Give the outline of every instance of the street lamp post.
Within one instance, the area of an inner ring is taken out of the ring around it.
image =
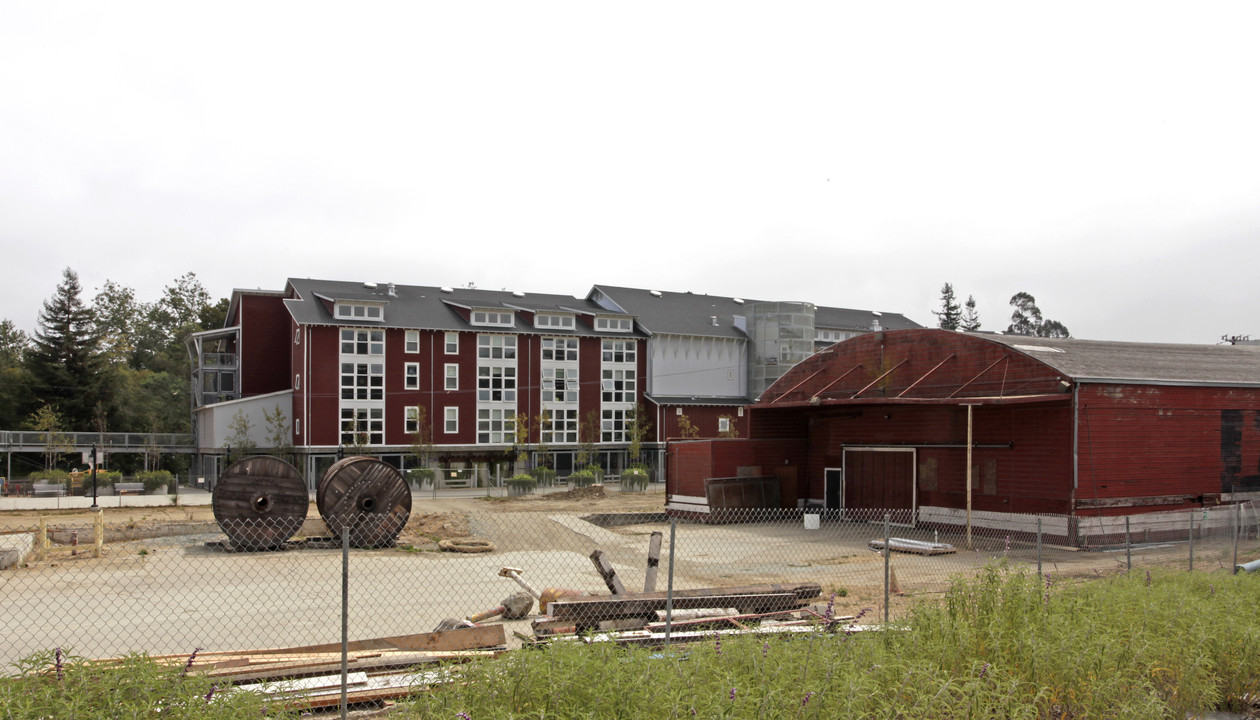
[[[97,501],[97,447],[96,443],[93,443],[92,448],[92,476],[93,498],[91,509],[95,510],[99,509]]]

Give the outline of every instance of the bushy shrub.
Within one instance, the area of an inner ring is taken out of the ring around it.
[[[512,494],[529,494],[533,492],[537,486],[538,482],[536,478],[528,474],[520,474],[510,478],[505,481],[506,486],[512,491]]]
[[[645,469],[638,467],[632,467],[627,469],[622,473],[621,482],[623,490],[638,491],[642,491],[646,490],[650,477],[649,472]]]
[[[418,488],[432,485],[435,475],[434,469],[429,468],[413,468],[405,471],[406,480]]]
[[[50,482],[55,483],[59,482],[63,483],[69,480],[70,476],[66,470],[54,469],[52,470],[40,470],[29,473],[27,479],[33,482]]]
[[[555,485],[556,473],[553,469],[545,467],[536,467],[529,472],[538,481],[538,485],[544,487],[549,487]]]
[[[98,469],[96,482],[98,488],[106,488],[122,481],[123,475],[122,471],[107,471]],[[87,487],[91,488],[92,476],[90,470],[85,473],[84,480]]]
[[[574,488],[584,488],[600,483],[601,477],[589,466],[574,473],[570,476],[570,480]]]
[[[149,471],[141,472],[136,475],[136,480],[142,483],[146,492],[151,492],[163,488],[169,488],[173,478],[171,472],[164,470]]]

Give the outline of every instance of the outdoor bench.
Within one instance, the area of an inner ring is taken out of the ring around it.
[[[115,495],[120,495],[143,494],[145,489],[143,483],[135,482],[125,483],[115,483],[113,487]]]
[[[38,497],[60,497],[66,495],[66,488],[64,484],[52,483],[33,483],[31,487],[33,496]]]

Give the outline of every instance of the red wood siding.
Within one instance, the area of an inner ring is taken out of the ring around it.
[[[1119,510],[1090,508],[1095,502],[1118,498],[1186,496],[1183,507],[1214,501],[1218,494],[1260,488],[1260,389],[1097,384],[1081,386],[1079,397],[1079,484],[1077,495],[1082,514],[1108,514]],[[1168,510],[1166,505],[1152,509]]]
[[[309,343],[309,376],[302,380],[308,394],[310,417],[304,432],[308,434],[308,445],[337,447],[340,437],[340,377],[339,373],[340,337],[339,328],[326,326],[308,326],[304,341]]]
[[[746,410],[743,417],[739,417],[739,408],[734,406],[678,405],[665,404],[661,406],[661,420],[663,427],[663,439],[681,439],[683,435],[677,412],[680,408],[690,423],[698,429],[700,438],[720,438],[719,419],[724,416],[729,417],[737,437],[747,438],[749,434],[749,414]]]
[[[241,317],[240,364],[240,388],[243,397],[270,393],[292,388],[291,364],[292,332],[291,317],[284,307],[282,298],[271,296],[241,295],[239,304]]]

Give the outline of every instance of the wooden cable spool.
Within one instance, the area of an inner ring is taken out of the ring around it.
[[[352,456],[338,461],[326,470],[317,486],[316,507],[334,538],[340,538],[343,528],[349,527],[350,543],[356,547],[392,547],[410,516],[412,502],[411,491],[401,474],[393,467],[377,459],[361,456]]]
[[[266,550],[281,547],[298,532],[308,514],[309,496],[303,476],[293,465],[279,458],[268,456],[251,456],[232,463],[218,480],[213,491],[212,502],[214,517],[234,548],[249,550]]]

